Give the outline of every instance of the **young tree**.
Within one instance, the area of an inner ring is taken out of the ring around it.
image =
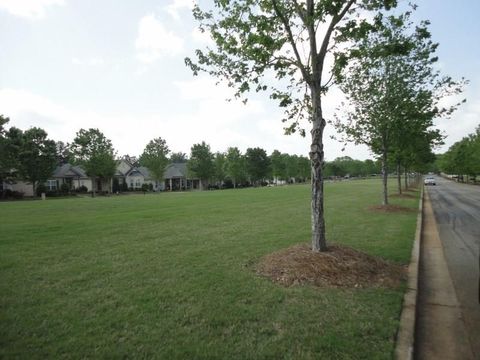
[[[44,182],[51,176],[56,165],[56,145],[54,141],[47,138],[47,134],[42,128],[33,127],[23,133],[23,140],[19,152],[19,166],[20,176],[32,183],[33,194],[35,194],[37,184]]]
[[[139,163],[143,166],[147,167],[155,180],[160,183],[163,181],[165,169],[169,162],[168,155],[170,151],[164,139],[159,137],[152,140],[148,143],[139,159]]]
[[[236,188],[239,181],[245,180],[245,162],[243,157],[240,151],[237,147],[231,147],[227,149],[226,158],[225,171],[226,169],[226,175],[232,180],[234,188]]]
[[[187,164],[188,170],[194,174],[200,179],[200,184],[202,190],[208,188],[208,181],[213,177],[215,170],[214,163],[213,161],[214,157],[210,149],[209,145],[202,141],[203,142],[199,144],[195,144],[191,147],[191,151],[190,158]]]
[[[115,153],[111,142],[100,130],[91,128],[90,130],[81,129],[77,132],[76,136],[71,146],[71,150],[74,157],[75,162],[83,167],[92,180],[92,196],[95,196],[96,186],[96,179],[99,178],[107,180],[111,179],[115,173],[116,166]]]
[[[298,160],[299,176],[301,178],[303,182],[306,182],[311,177],[311,173],[310,162],[308,158],[304,156],[300,156]]]
[[[275,182],[277,182],[277,180],[286,180],[287,176],[286,171],[286,167],[285,158],[284,154],[281,154],[278,150],[274,150],[270,156],[272,175],[274,178]]]
[[[356,50],[349,53],[349,64],[346,68],[338,67],[336,73],[338,81],[350,104],[350,109],[345,110],[347,121],[337,118],[337,126],[346,136],[348,140],[368,145],[373,152],[381,157],[383,181],[383,205],[388,205],[387,181],[388,177],[387,167],[389,154],[396,149],[405,149],[405,141],[411,141],[407,134],[420,132],[426,133],[433,124],[433,118],[450,115],[459,104],[444,109],[439,104],[444,95],[460,93],[461,86],[448,77],[441,78],[439,71],[434,69],[433,64],[438,60],[434,55],[438,45],[433,43],[428,28],[428,22],[423,22],[411,32],[410,12],[408,12],[398,17],[390,16],[380,30],[361,39]]]
[[[240,0],[230,1],[214,0],[215,9],[210,11],[202,11],[197,5],[194,9],[194,16],[200,23],[200,29],[210,34],[215,43],[215,49],[197,50],[197,63],[187,57],[186,62],[196,76],[200,71],[205,71],[214,76],[226,80],[231,87],[235,88],[237,96],[242,96],[251,90],[260,91],[270,90],[270,97],[278,101],[280,106],[286,108],[284,121],[289,121],[286,130],[289,134],[298,130],[304,135],[306,131],[300,127],[300,120],[307,118],[311,125],[310,133],[311,137],[310,153],[312,181],[312,251],[327,251],[323,207],[323,183],[322,172],[324,160],[323,134],[326,123],[323,116],[322,99],[328,89],[330,81],[325,79],[327,68],[325,62],[327,55],[332,52],[336,44],[362,36],[378,22],[378,17],[370,24],[363,18],[358,15],[396,6],[396,0],[307,0],[303,1],[289,0]],[[264,76],[273,74],[278,82],[274,84],[266,84]]]
[[[4,181],[13,179],[15,176],[14,170],[18,170],[19,166],[19,152],[23,142],[23,132],[15,127],[11,127],[7,130],[5,126],[9,121],[9,118],[2,115],[0,115],[0,184]]]
[[[226,156],[224,153],[218,152],[214,154],[214,169],[215,167],[214,176],[215,180],[219,186],[221,186],[225,180],[226,176]]]
[[[250,181],[255,184],[258,184],[259,181],[267,178],[270,172],[270,160],[265,150],[260,148],[247,148],[245,157],[247,173],[250,178]]]

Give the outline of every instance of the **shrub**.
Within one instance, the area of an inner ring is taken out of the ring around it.
[[[47,191],[46,186],[43,184],[39,184],[36,189],[36,195],[40,197],[42,193],[46,193]]]
[[[88,192],[88,188],[85,186],[84,185],[80,186],[80,187],[76,189],[76,192],[81,193],[86,193]]]
[[[141,189],[144,193],[145,192],[149,190],[149,188],[148,184],[144,183],[143,185],[142,183]]]
[[[63,194],[68,194],[70,192],[70,188],[68,184],[67,183],[63,183],[60,188],[60,192]]]

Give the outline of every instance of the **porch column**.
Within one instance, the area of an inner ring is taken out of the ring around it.
[[[170,178],[169,181],[170,187],[170,191],[173,191],[172,184],[172,178]]]

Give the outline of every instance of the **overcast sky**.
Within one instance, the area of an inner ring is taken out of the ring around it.
[[[246,148],[259,146],[270,152],[275,149],[292,154],[307,155],[310,141],[297,135],[283,136],[282,112],[267,96],[255,96],[246,106],[239,102],[225,102],[228,90],[218,86],[207,76],[194,77],[184,63],[185,56],[192,56],[194,49],[205,46],[209,39],[197,31],[191,14],[192,0],[0,0],[0,113],[11,118],[10,125],[25,129],[34,126],[43,127],[54,140],[71,141],[80,128],[98,127],[111,140],[119,154],[139,155],[149,140],[159,136],[165,139],[171,150],[189,153],[192,144],[206,141],[214,151],[224,151],[230,146],[237,146],[244,152]],[[449,120],[437,120],[438,127],[448,135],[446,146],[436,151],[443,152],[452,144],[473,131],[480,122],[480,26],[478,20],[480,0],[419,0],[418,18],[431,20],[434,40],[440,43],[439,53],[441,70],[457,79],[463,76],[471,81],[466,92],[467,103]],[[327,160],[346,155],[359,159],[372,157],[366,148],[350,145],[342,152],[342,145],[328,137],[335,132],[327,127],[325,153]],[[338,92],[332,90],[325,102],[327,118],[331,118],[340,98]]]

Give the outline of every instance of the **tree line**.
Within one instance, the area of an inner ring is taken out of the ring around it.
[[[225,152],[212,152],[210,146],[204,142],[192,145],[189,155],[181,152],[171,152],[165,140],[160,137],[152,139],[146,146],[140,156],[125,155],[118,157],[112,143],[99,129],[79,129],[72,143],[50,140],[45,130],[36,127],[23,131],[15,127],[6,128],[9,118],[0,115],[0,181],[25,180],[32,183],[34,194],[38,185],[51,178],[53,172],[56,167],[68,163],[81,166],[94,184],[96,179],[108,180],[114,177],[118,160],[124,159],[134,166],[144,166],[149,170],[151,179],[162,183],[166,167],[172,163],[186,163],[190,178],[199,178],[203,188],[230,188],[276,184],[307,182],[311,177],[310,160],[305,156],[292,155],[275,150],[269,155],[261,147],[249,148],[244,153],[237,147],[229,147]],[[369,160],[361,161],[345,156],[325,163],[325,176],[336,179],[346,177],[363,177],[377,174],[381,171],[378,161]]]
[[[468,135],[461,140],[455,143],[443,154],[437,155],[436,164],[438,170],[447,174],[458,176],[459,181],[465,181],[464,177],[467,176],[476,181],[476,177],[480,175],[480,124],[476,129],[474,133]]]

